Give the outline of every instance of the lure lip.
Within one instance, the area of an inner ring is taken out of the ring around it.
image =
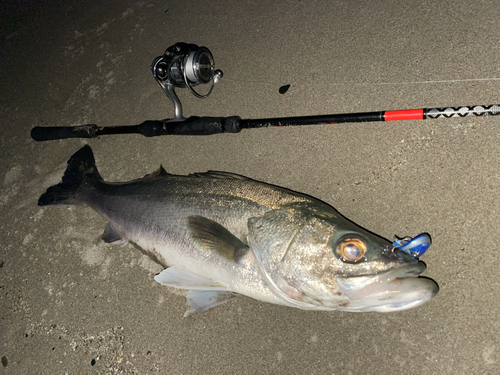
[[[426,233],[423,233],[413,238],[405,237],[406,238],[397,239],[392,245],[396,248],[402,251],[415,258],[418,258],[424,254],[428,249],[432,243],[430,235]]]

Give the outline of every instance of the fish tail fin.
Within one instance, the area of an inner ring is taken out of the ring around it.
[[[69,204],[84,204],[80,201],[78,192],[84,182],[88,182],[97,181],[102,179],[96,167],[93,152],[89,145],[85,145],[70,158],[68,162],[68,166],[62,178],[62,182],[56,185],[49,187],[45,193],[41,195],[38,201],[38,206]]]

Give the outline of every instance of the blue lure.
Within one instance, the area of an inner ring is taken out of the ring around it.
[[[397,239],[392,245],[396,248],[405,252],[415,258],[417,258],[424,254],[431,245],[431,237],[427,234],[424,233],[417,236],[412,239],[408,237],[407,238]]]

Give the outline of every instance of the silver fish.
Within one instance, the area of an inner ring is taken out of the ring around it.
[[[234,174],[222,172],[197,173],[189,176],[178,176],[167,173],[163,168],[143,178],[123,183],[104,182],[97,169],[91,148],[87,144],[71,157],[61,183],[47,189],[38,202],[39,206],[65,204],[87,205],[109,221],[102,237],[108,243],[131,241],[166,268],[154,278],[158,283],[189,290],[187,297],[189,308],[185,315],[203,311],[225,302],[239,293],[261,301],[309,310],[375,311],[380,312],[398,311],[416,307],[429,300],[438,293],[438,286],[433,280],[419,276],[426,268],[425,264],[393,246],[390,242],[363,229],[340,215],[334,208],[312,197]]]

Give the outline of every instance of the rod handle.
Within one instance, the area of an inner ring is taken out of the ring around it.
[[[147,137],[151,137],[165,135],[207,135],[223,133],[237,133],[241,131],[240,124],[241,118],[237,116],[225,117],[193,117],[181,121],[161,120],[151,120],[145,121],[139,125],[112,126],[108,127],[100,127],[94,124],[90,124],[68,127],[34,127],[31,131],[31,137],[36,141],[45,141],[72,138],[96,138],[101,135],[124,134],[132,134],[137,133]]]
[[[44,141],[61,139],[72,138],[96,138],[97,136],[96,131],[100,128],[94,124],[85,124],[87,125],[82,125],[70,127],[34,127],[31,131],[31,137],[36,141]]]
[[[139,125],[139,133],[148,137],[163,135],[210,135],[224,133],[237,133],[241,131],[240,124],[241,118],[237,116],[225,117],[201,117],[193,116],[185,120],[179,121],[146,121]]]

